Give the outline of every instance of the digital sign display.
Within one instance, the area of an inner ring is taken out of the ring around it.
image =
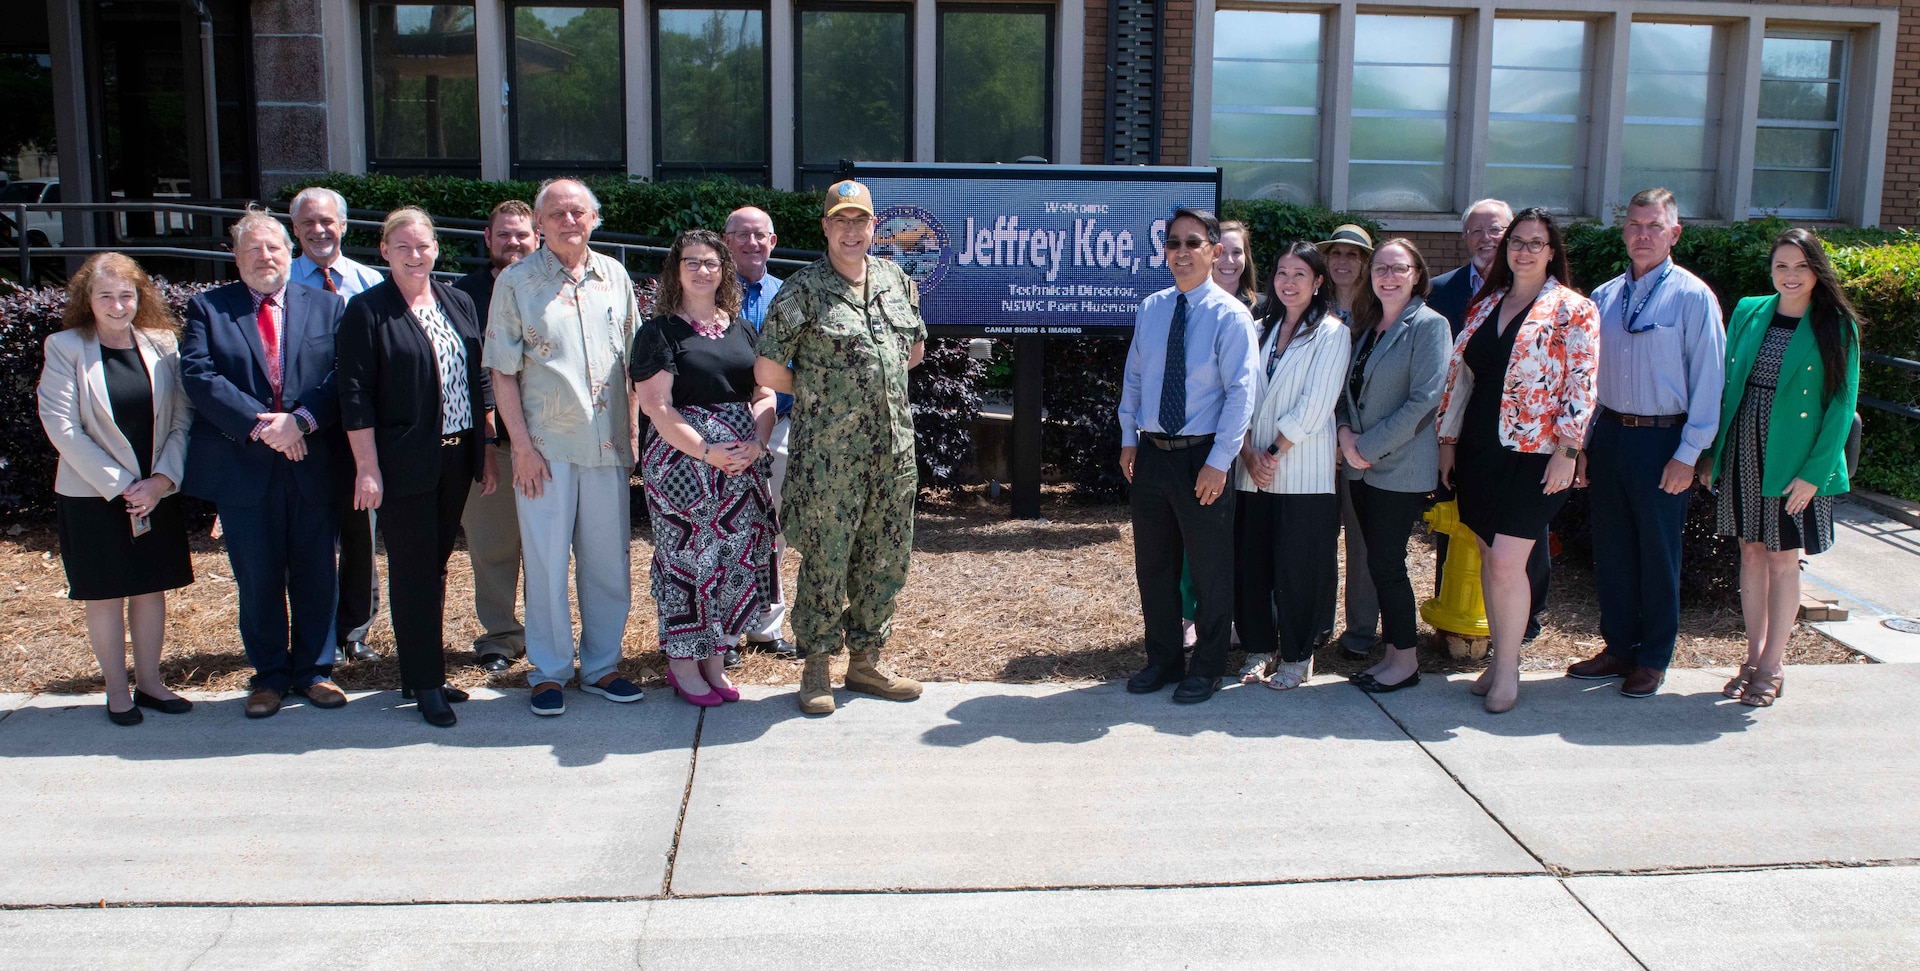
[[[1174,284],[1162,250],[1168,219],[1180,207],[1218,211],[1220,185],[1218,169],[1185,167],[855,163],[851,175],[870,188],[878,219],[872,252],[899,262],[918,283],[921,315],[934,333],[945,336],[1127,336],[1142,298]]]

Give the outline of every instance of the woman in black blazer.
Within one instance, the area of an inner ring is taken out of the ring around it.
[[[391,269],[391,279],[356,296],[348,304],[336,340],[341,413],[355,462],[354,509],[382,509],[379,523],[388,552],[389,599],[404,696],[417,699],[419,713],[428,723],[447,728],[457,722],[449,703],[467,700],[465,693],[446,685],[442,630],[446,570],[472,480],[480,480],[484,496],[496,488],[493,464],[484,460],[492,404],[490,384],[480,363],[480,327],[473,303],[465,294],[431,277],[438,255],[433,223],[421,209],[406,206],[391,213],[383,226],[380,250]]]

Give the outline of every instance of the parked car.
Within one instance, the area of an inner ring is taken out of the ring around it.
[[[25,179],[13,181],[0,188],[0,205],[19,203],[39,203],[52,204],[61,202],[60,179]],[[26,215],[26,228],[30,245],[63,245],[64,229],[62,214],[57,212],[29,211]]]

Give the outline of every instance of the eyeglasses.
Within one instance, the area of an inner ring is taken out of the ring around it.
[[[1466,235],[1472,237],[1497,239],[1507,231],[1507,227],[1503,225],[1496,225],[1484,228],[1466,230]]]
[[[679,261],[685,269],[695,271],[718,272],[722,267],[722,262],[716,259],[708,259],[704,260],[691,258],[684,258]]]
[[[874,217],[868,216],[847,217],[843,216],[832,216],[827,218],[828,225],[836,230],[848,230],[863,227],[873,222]]]
[[[1164,241],[1164,248],[1169,252],[1178,252],[1183,248],[1196,251],[1200,250],[1207,246],[1212,245],[1211,241],[1199,236],[1193,236],[1183,239],[1185,240],[1169,237]]]
[[[1550,248],[1550,242],[1545,239],[1538,239],[1526,240],[1515,238],[1509,238],[1508,245],[1510,250],[1517,250],[1529,254],[1538,254]]]
[[[1414,265],[1405,263],[1398,263],[1388,264],[1376,263],[1371,266],[1371,274],[1376,277],[1383,277],[1390,276],[1403,277],[1413,275],[1416,269]]]
[[[772,240],[775,234],[767,231],[734,231],[723,234],[728,238],[739,241],[766,242]]]

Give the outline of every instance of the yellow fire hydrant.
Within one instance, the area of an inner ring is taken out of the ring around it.
[[[1421,615],[1435,630],[1469,639],[1487,639],[1490,635],[1481,586],[1481,561],[1476,534],[1458,519],[1457,501],[1449,500],[1434,505],[1424,516],[1432,532],[1445,533],[1449,539],[1439,596],[1422,603]]]

